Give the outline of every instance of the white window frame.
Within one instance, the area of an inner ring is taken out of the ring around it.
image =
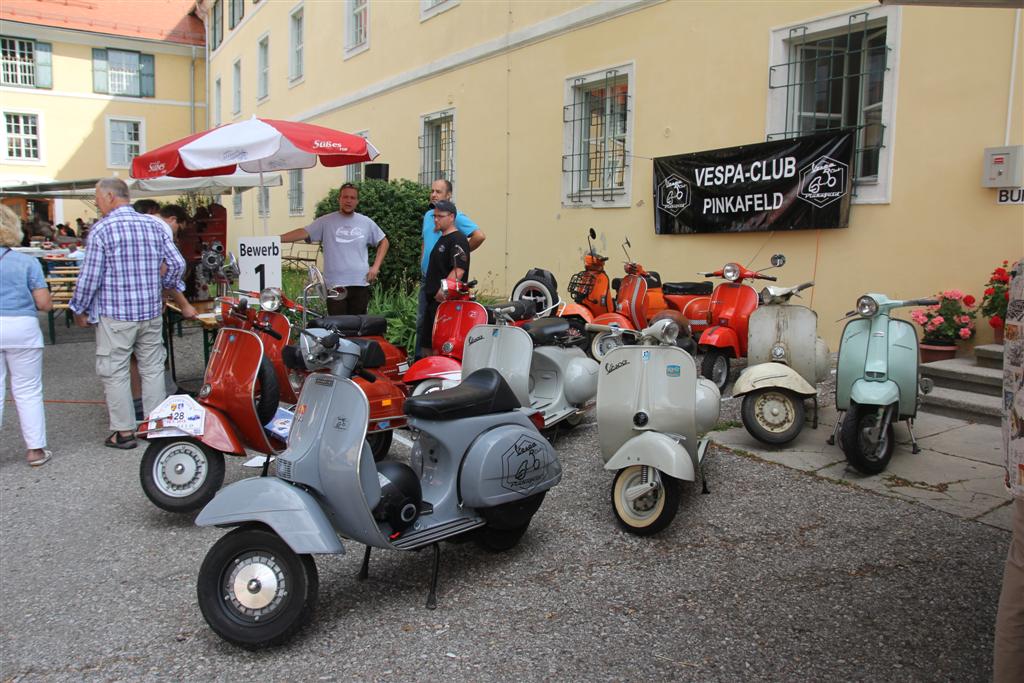
[[[217,126],[221,125],[222,121],[222,81],[220,76],[216,76],[214,83],[214,89],[212,125]]]
[[[2,159],[4,163],[21,165],[38,166],[46,165],[44,126],[44,115],[42,111],[29,108],[11,108],[2,110],[3,119],[0,123],[0,134],[2,134]],[[6,125],[6,118],[7,114],[36,116],[38,158],[33,159],[29,158],[7,157],[7,150],[8,135]]]
[[[256,95],[257,103],[260,103],[268,99],[270,92],[270,62],[269,39],[269,31],[259,37],[257,41],[257,80]]]
[[[807,26],[807,39],[812,40],[817,36],[844,29],[848,23],[848,18],[853,14],[868,13],[868,22],[884,19],[886,30],[886,44],[890,49],[886,64],[887,68],[883,80],[883,96],[881,110],[881,119],[884,126],[884,136],[879,156],[877,179],[873,182],[856,182],[854,204],[887,204],[891,202],[896,126],[896,108],[898,85],[902,9],[898,6],[872,6],[860,9],[850,9],[815,19],[771,29],[769,65],[783,64],[789,61],[789,50],[788,41],[790,29],[799,26]],[[768,88],[766,124],[766,136],[781,131],[788,130],[791,123],[786,121],[786,102],[787,94],[784,88]]]
[[[32,55],[31,60],[15,59],[13,63],[14,69],[18,76],[18,82],[9,82],[0,80],[0,85],[12,87],[37,87],[36,82],[36,41],[32,39],[28,39],[4,35],[1,39],[15,42],[15,53],[20,55],[19,44],[23,43],[31,46]],[[19,82],[27,75],[31,82],[27,83]],[[28,64],[28,71],[24,70]]]
[[[232,196],[233,207],[233,217],[241,217],[243,213],[243,196],[241,192],[238,188],[234,188]]]
[[[139,154],[145,153],[146,149],[145,141],[146,137],[145,119],[139,117],[106,115],[105,120],[106,144],[105,143],[107,168],[116,169],[130,168],[131,164],[131,157],[129,157],[128,162],[123,165],[114,163],[112,153],[112,132],[111,125],[114,121],[137,123],[139,127]]]
[[[288,31],[289,37],[289,70],[288,75],[289,85],[296,85],[304,80],[304,42],[305,26],[304,3],[299,3],[289,13]],[[296,38],[295,24],[297,15],[300,15],[301,29],[298,33],[298,42]]]
[[[288,191],[289,211],[289,216],[302,216],[305,212],[305,202],[304,174],[303,169],[293,169],[288,172],[289,187]]]
[[[370,4],[369,0],[345,0],[344,4],[346,13],[345,46],[343,59],[348,59],[369,49],[370,39]],[[358,24],[356,15],[359,4],[363,16],[362,25],[363,31],[362,40],[356,43],[356,31]]]
[[[346,167],[346,182],[357,183],[365,179],[365,162],[361,163],[351,164]],[[369,130],[364,130],[354,134],[368,140],[369,134]]]
[[[457,135],[458,131],[455,108],[449,108],[421,116],[420,125],[420,138],[426,137],[428,126],[441,119],[450,117],[452,129],[454,133],[450,142],[451,151],[450,156],[450,168],[453,184],[457,178]],[[425,160],[424,149],[420,146],[420,169],[419,176],[426,179],[425,185],[429,187],[433,181],[437,179],[437,173],[432,173],[428,178]]]
[[[236,117],[240,115],[242,107],[242,60],[240,58],[235,60],[232,64],[232,115]]]
[[[575,127],[573,121],[563,121],[563,168],[561,174],[561,198],[562,206],[568,208],[626,208],[632,206],[632,174],[634,165],[632,161],[633,141],[635,122],[634,107],[628,102],[635,102],[637,85],[635,63],[631,61],[623,64],[609,66],[592,71],[570,76],[565,79],[564,92],[564,107],[573,106],[576,101],[576,92],[579,88],[604,81],[608,71],[617,71],[619,77],[625,77],[627,85],[627,106],[626,129],[624,134],[625,156],[623,175],[623,188],[611,199],[592,198],[577,200],[571,199],[573,183],[571,172],[564,169],[564,159],[572,155],[574,146]]]
[[[112,95],[130,97],[142,97],[142,76],[141,72],[142,54],[139,52],[131,50],[124,50],[113,48],[106,48],[107,70],[107,92]],[[115,92],[114,83],[114,79],[115,73],[112,67],[112,54],[134,55],[136,62],[136,67],[134,76],[135,92]]]
[[[420,21],[421,23],[458,6],[461,0],[420,0]]]

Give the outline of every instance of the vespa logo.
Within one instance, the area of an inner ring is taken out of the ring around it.
[[[631,363],[627,360],[623,360],[615,364],[607,363],[605,365],[606,374],[610,374],[618,369],[619,369]]]
[[[799,198],[819,208],[823,208],[829,204],[840,199],[847,194],[848,166],[827,156],[822,156],[803,168],[800,173],[800,187]]]
[[[692,193],[689,182],[673,172],[665,178],[658,186],[657,199],[657,208],[676,217],[690,205]]]
[[[467,345],[471,345],[482,340],[483,340],[484,336],[483,335],[479,335],[477,336],[472,336],[467,339]]]
[[[166,165],[161,161],[154,161],[149,164],[148,169],[151,172],[164,172],[166,169]]]
[[[341,143],[333,141],[317,139],[313,141],[312,145],[314,149],[328,149],[343,152],[348,152],[349,148],[345,145]]]

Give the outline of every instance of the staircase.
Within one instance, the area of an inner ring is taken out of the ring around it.
[[[935,384],[933,391],[922,399],[921,411],[997,426],[1001,424],[1002,412],[1002,392],[1003,376],[1002,369],[1003,347],[1000,343],[974,347],[974,358],[959,358],[922,364],[920,369],[923,377],[931,378]]]

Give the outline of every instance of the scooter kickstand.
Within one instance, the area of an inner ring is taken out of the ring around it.
[[[432,546],[434,552],[433,559],[433,567],[430,591],[426,603],[426,608],[432,610],[436,609],[437,604],[436,595],[437,584],[439,575],[440,555],[440,546],[435,542]]]
[[[701,480],[702,484],[702,495],[706,494],[710,494],[709,487],[708,489],[707,483],[705,469],[702,462],[700,469]]]
[[[836,424],[831,434],[826,443],[829,445],[835,445],[836,441],[836,437],[838,433],[843,420],[844,415],[844,411],[840,411],[837,415]]]
[[[912,454],[919,454],[921,451],[916,438],[913,431],[913,419],[907,419],[907,427],[911,437],[912,443]]]
[[[361,567],[357,579],[361,581],[368,579],[368,572],[371,550],[371,546],[367,545],[365,551]]]

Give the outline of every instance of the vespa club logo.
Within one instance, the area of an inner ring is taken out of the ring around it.
[[[799,198],[817,207],[822,208],[840,199],[847,194],[848,166],[827,156],[821,156],[800,170],[800,187]]]
[[[503,469],[501,484],[505,489],[527,495],[544,480],[547,472],[547,460],[544,449],[540,442],[529,436],[521,436],[502,456]]]
[[[677,174],[673,173],[666,177],[658,186],[657,201],[657,208],[676,217],[690,205],[692,194],[689,182]]]

